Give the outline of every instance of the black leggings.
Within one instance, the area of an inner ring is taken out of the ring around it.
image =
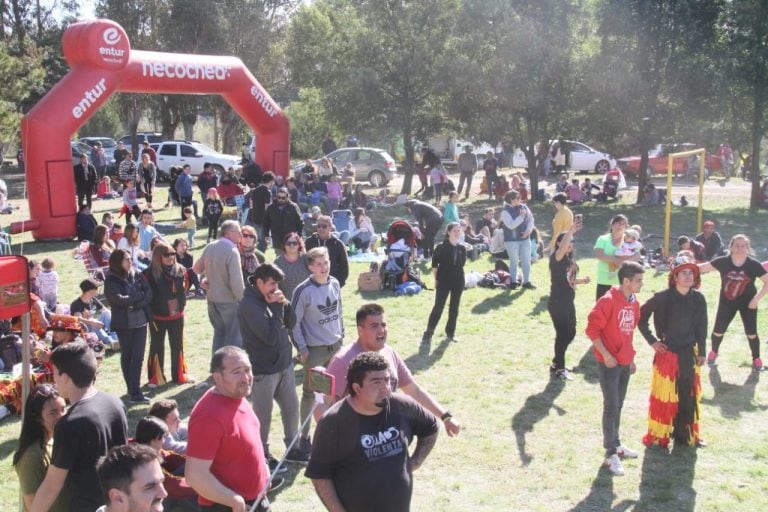
[[[723,336],[737,312],[739,313],[744,327],[744,331],[748,339],[753,359],[760,357],[759,340],[757,336],[757,309],[750,309],[748,306],[753,296],[744,296],[740,297],[736,300],[728,300],[721,296],[718,305],[715,322],[711,338],[712,344],[712,351],[718,352],[723,339]]]
[[[221,216],[219,215],[215,216],[208,213],[208,238],[215,240],[217,236],[217,232],[219,221]]]
[[[576,333],[576,315],[574,302],[558,301],[549,300],[548,303],[548,310],[555,330],[554,357],[552,362],[555,369],[561,369],[565,368],[565,354],[568,347],[575,337]]]
[[[435,303],[429,317],[427,328],[424,334],[424,338],[431,338],[443,312],[446,302],[450,296],[448,319],[446,325],[445,332],[447,336],[452,338],[455,332],[461,297],[464,289],[464,280],[462,275],[461,278],[453,282],[447,283],[438,282],[436,293]]]

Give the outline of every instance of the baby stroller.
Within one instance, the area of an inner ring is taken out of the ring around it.
[[[386,259],[381,266],[382,281],[384,289],[394,290],[396,286],[407,281],[413,281],[425,288],[423,283],[420,279],[418,271],[412,265],[416,253],[417,241],[416,234],[408,222],[401,220],[395,220],[390,226],[386,234],[386,245],[385,249]]]

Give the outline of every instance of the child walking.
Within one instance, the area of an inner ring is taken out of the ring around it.
[[[58,273],[54,270],[55,266],[55,262],[51,257],[46,257],[41,261],[42,271],[38,275],[36,279],[37,286],[40,292],[40,296],[45,303],[48,310],[55,312],[57,301],[59,278]]]
[[[126,223],[131,223],[132,215],[136,217],[137,221],[140,220],[141,214],[141,209],[139,208],[137,190],[135,187],[135,182],[129,179],[125,183],[125,188],[123,192],[123,207],[121,212],[126,214]]]
[[[194,247],[194,236],[196,232],[196,219],[193,213],[192,208],[187,206],[183,208],[182,215],[184,219],[181,223],[177,224],[178,228],[186,229],[187,233],[187,244],[190,248]]]
[[[223,212],[224,205],[219,196],[217,189],[213,187],[208,189],[204,207],[208,220],[208,235],[207,242],[209,242],[216,239],[219,221]]]
[[[430,176],[434,195],[434,204],[439,205],[441,201],[443,185],[447,180],[447,172],[441,163],[439,163],[433,167],[430,172]]]

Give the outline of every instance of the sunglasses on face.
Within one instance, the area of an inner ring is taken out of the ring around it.
[[[284,244],[287,246],[297,246],[300,244],[296,241],[289,241]]]
[[[287,196],[276,196],[276,199],[279,200],[287,200]]]
[[[163,257],[174,257],[175,255],[175,253],[173,252],[167,252],[162,254]]]
[[[255,235],[243,233],[242,236],[242,237],[246,238],[255,239],[256,237]]]

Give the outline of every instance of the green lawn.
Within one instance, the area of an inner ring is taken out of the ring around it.
[[[575,366],[574,379],[566,383],[550,380],[548,369],[554,335],[546,308],[549,281],[546,261],[533,265],[534,291],[468,290],[463,297],[457,335],[461,342],[451,343],[441,337],[444,317],[430,348],[418,345],[433,299],[432,290],[413,297],[398,298],[389,293],[361,293],[356,290],[356,276],[367,266],[353,263],[344,295],[344,310],[349,342],[355,338],[354,312],[361,303],[376,300],[387,309],[390,342],[406,360],[420,384],[432,392],[465,425],[460,437],[449,439],[443,432],[431,456],[415,476],[413,510],[538,511],[694,511],[758,510],[768,505],[768,415],[762,375],[751,372],[749,352],[738,318],[726,336],[716,368],[703,368],[704,399],[701,428],[709,447],[699,450],[680,448],[668,454],[656,449],[642,450],[639,459],[625,463],[626,476],[613,478],[601,466],[601,398],[594,361],[582,329],[594,295],[594,284],[577,290],[578,334],[567,355],[568,366]],[[610,216],[623,211],[647,233],[663,233],[663,209],[632,209],[627,193],[619,204],[582,206],[573,210],[584,214],[585,228],[578,234],[577,251],[582,275],[595,275],[595,260],[590,257],[592,242],[606,230]],[[740,231],[751,235],[758,258],[763,261],[768,244],[762,212],[754,214],[745,209],[747,190],[735,181],[728,193],[713,183],[708,184],[708,210],[724,223],[720,230],[725,239]],[[638,373],[632,379],[623,414],[623,441],[639,451],[645,430],[652,350],[636,335]],[[75,243],[31,243],[30,236],[15,236],[14,242],[25,241],[23,254],[36,259],[53,254],[63,281],[60,296],[63,303],[75,299],[76,284],[84,277],[84,266],[70,256]],[[210,353],[211,334],[204,301],[192,300],[187,307],[186,352],[192,376],[205,379]],[[286,485],[273,496],[274,511],[302,511],[323,509],[310,484],[298,467],[291,466]],[[10,463],[19,429],[19,419],[9,417],[0,423],[0,462],[9,476],[13,474]],[[100,389],[122,395],[124,391],[117,356],[107,356],[96,383]],[[189,386],[163,386],[151,395],[177,398],[186,416],[202,391]],[[672,234],[695,234],[695,209],[675,210]],[[0,510],[15,510],[19,485],[12,475],[0,494]],[[713,321],[720,279],[708,274],[702,283]],[[656,275],[652,269],[647,274],[641,300],[666,287],[666,274]],[[377,229],[383,229],[393,217],[405,215],[405,209],[394,207],[373,212]],[[548,232],[552,215],[551,205],[533,206],[538,226]],[[278,414],[274,415],[271,441],[274,451],[280,454],[282,434]],[[488,202],[481,200],[459,206],[476,218]],[[128,407],[131,429],[146,412],[147,406]],[[157,221],[168,223],[176,218],[177,210],[160,210]],[[759,333],[767,338],[765,302],[761,306]],[[467,268],[484,271],[493,265],[484,259],[470,263]],[[2,222],[21,219],[24,211],[0,218]],[[96,216],[114,204],[95,203]],[[160,191],[157,205],[162,203],[166,194]],[[204,232],[197,237],[202,246]]]

